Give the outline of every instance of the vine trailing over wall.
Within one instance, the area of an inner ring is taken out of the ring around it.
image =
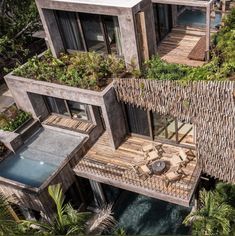
[[[13,105],[0,114],[0,129],[1,129],[5,131],[14,131],[30,118],[30,114],[20,110],[19,111],[15,105]]]

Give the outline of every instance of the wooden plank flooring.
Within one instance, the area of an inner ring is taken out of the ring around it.
[[[117,150],[113,150],[108,144],[109,142],[107,134],[105,132],[97,142],[80,161],[74,169],[75,173],[79,176],[92,179],[101,182],[149,196],[168,201],[186,206],[188,206],[197,183],[200,176],[200,169],[197,164],[196,160],[189,163],[184,170],[188,176],[167,186],[164,179],[164,175],[156,176],[158,175],[152,175],[148,178],[144,180],[138,176],[133,167],[140,162],[143,158],[142,146],[152,142],[141,138],[133,137],[128,137]],[[163,147],[165,153],[163,158],[170,167],[170,159],[173,154],[178,154],[180,148],[164,144]]]
[[[158,48],[158,53],[162,59],[163,59],[170,63],[174,63],[183,64],[191,66],[200,66],[204,64],[206,62],[201,61],[191,60],[187,57],[191,51],[196,45],[203,35],[204,36],[205,36],[205,32],[203,30],[195,28],[189,27],[185,28],[177,27],[176,27],[172,29],[172,30],[163,40]]]
[[[83,133],[90,133],[90,132],[94,127],[95,126],[91,123],[78,120],[64,117],[59,116],[55,115],[50,115],[47,119],[43,121],[43,124],[65,128]]]

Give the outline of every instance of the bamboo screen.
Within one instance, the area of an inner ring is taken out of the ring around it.
[[[150,110],[165,115],[170,115],[184,121],[193,123],[196,127],[196,146],[199,164],[201,165],[203,172],[222,180],[235,183],[235,82],[229,81],[215,82],[213,81],[209,82],[203,81],[184,84],[174,81],[159,81],[140,79],[115,79],[114,86],[118,100],[126,103],[133,104],[144,109]]]

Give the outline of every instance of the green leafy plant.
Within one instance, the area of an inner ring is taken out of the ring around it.
[[[214,35],[213,40],[213,45],[211,54],[212,58],[210,62],[205,64],[200,67],[192,67],[183,65],[168,63],[157,56],[154,56],[151,60],[146,61],[143,69],[144,75],[147,79],[160,80],[192,81],[207,80],[209,81],[214,80],[225,80],[229,79],[234,80],[235,78],[235,9],[233,9],[224,20],[224,26],[220,29],[218,33]]]
[[[15,105],[13,105],[0,114],[0,129],[4,130],[5,131],[13,131],[15,130],[30,118],[30,114],[21,110],[20,109],[19,111]]]
[[[56,184],[58,185],[49,186],[48,191],[56,206],[56,212],[53,217],[49,218],[45,216],[43,217],[42,221],[22,221],[22,226],[26,229],[30,231],[31,228],[36,228],[39,234],[48,235],[85,235],[90,234],[94,235],[99,234],[108,227],[114,227],[115,221],[112,216],[111,208],[112,207],[108,206],[104,208],[97,214],[93,214],[86,212],[79,212],[72,207],[69,203],[65,204],[65,198],[61,188],[61,184]]]
[[[199,209],[191,212],[185,219],[183,223],[186,225],[192,224],[193,228],[193,235],[199,235],[197,236],[204,235],[229,235],[232,231],[232,222],[234,218],[234,210],[232,206],[221,200],[217,192],[202,190],[200,193],[200,199],[199,197],[200,202]]]
[[[100,90],[108,84],[110,78],[117,77],[125,71],[125,64],[123,60],[113,55],[109,55],[105,56],[94,52],[80,52],[69,55],[67,54],[62,54],[58,59],[53,57],[49,51],[40,58],[36,56],[31,59],[23,66],[18,68],[14,71],[14,75],[20,76],[33,79],[63,84],[76,87],[95,90]]]

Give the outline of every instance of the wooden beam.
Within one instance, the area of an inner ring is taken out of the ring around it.
[[[147,33],[145,19],[145,13],[143,12],[138,12],[136,15],[136,21],[137,31],[139,47],[140,51],[141,61],[143,62],[148,59],[149,59],[149,52],[147,38]]]

